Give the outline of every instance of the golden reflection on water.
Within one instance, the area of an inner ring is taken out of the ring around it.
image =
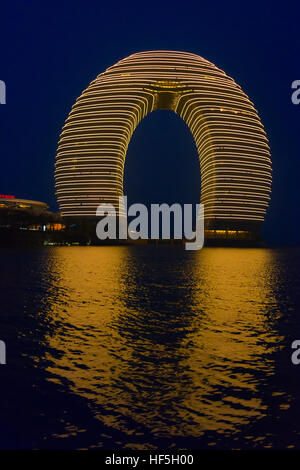
[[[58,354],[53,355],[49,353],[51,380],[58,382],[68,380],[70,390],[88,399],[96,416],[107,425],[131,435],[132,447],[135,438],[148,432],[155,436],[198,436],[208,431],[231,433],[264,415],[266,408],[261,391],[273,367],[271,354],[279,338],[269,314],[276,311],[275,284],[272,252],[266,249],[235,249],[209,248],[193,253],[183,251],[179,248],[103,247],[61,247],[48,250],[50,263],[54,288],[49,290],[48,320],[54,326],[46,341]]]
[[[192,414],[203,413],[201,425],[205,429],[224,430],[229,429],[234,430],[237,425],[245,424],[251,419],[263,416],[266,406],[262,401],[262,395],[259,389],[260,383],[257,379],[258,371],[267,374],[272,373],[272,362],[270,355],[278,341],[278,334],[273,331],[268,312],[276,307],[270,270],[273,257],[271,251],[258,249],[231,249],[220,248],[212,250],[205,250],[197,254],[197,260],[193,267],[193,278],[198,280],[193,291],[193,309],[202,313],[195,316],[195,331],[189,340],[194,346],[194,354],[191,354],[188,360],[195,392],[186,397],[185,404]]]

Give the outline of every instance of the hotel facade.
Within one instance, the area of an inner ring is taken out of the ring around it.
[[[127,148],[134,130],[145,116],[157,109],[167,109],[175,112],[186,122],[194,138],[199,155],[201,176],[201,202],[205,208],[205,227],[210,230],[247,231],[257,231],[264,220],[270,197],[272,175],[269,144],[263,126],[254,105],[235,81],[210,62],[195,54],[173,51],[148,51],[134,54],[120,61],[99,75],[83,92],[72,108],[60,136],[55,169],[56,192],[61,214],[67,220],[95,218],[97,207],[101,204],[113,204],[118,211],[119,197],[123,195],[123,175]]]

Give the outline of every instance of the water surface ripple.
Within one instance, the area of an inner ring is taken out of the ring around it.
[[[291,363],[291,341],[300,338],[299,295],[300,251],[295,249],[264,249],[206,248],[198,252],[187,252],[181,247],[47,247],[40,249],[1,249],[0,254],[4,271],[1,284],[1,337],[7,344],[7,366],[1,366],[0,448],[76,448],[133,449],[278,448],[300,447],[300,370]]]

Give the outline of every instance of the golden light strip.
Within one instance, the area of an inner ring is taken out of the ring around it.
[[[269,147],[265,132],[254,105],[236,83],[215,65],[195,54],[173,51],[149,51],[131,55],[109,68],[94,80],[75,102],[63,128],[59,141],[55,173],[57,198],[63,217],[76,217],[95,216],[99,203],[111,203],[117,205],[119,196],[123,195],[123,172],[127,148],[135,128],[146,115],[161,107],[160,96],[167,97],[164,106],[178,114],[188,125],[194,138],[199,155],[201,171],[201,202],[208,208],[205,212],[208,225],[217,227],[221,220],[231,228],[236,228],[239,223],[250,224],[263,221],[269,202],[272,173]]]

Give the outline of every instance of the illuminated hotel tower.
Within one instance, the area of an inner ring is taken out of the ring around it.
[[[269,147],[264,129],[252,102],[236,83],[215,65],[195,54],[173,51],[151,51],[133,54],[117,63],[98,76],[78,98],[67,119],[60,137],[55,170],[56,192],[61,213],[67,219],[95,217],[98,204],[109,203],[118,207],[118,198],[123,195],[123,175],[126,152],[132,135],[139,122],[148,114],[157,109],[172,109],[187,123],[196,143],[200,161],[201,175],[201,202],[205,207],[206,228],[215,229],[245,230],[257,229],[264,219],[270,198],[271,176],[271,165]]]

